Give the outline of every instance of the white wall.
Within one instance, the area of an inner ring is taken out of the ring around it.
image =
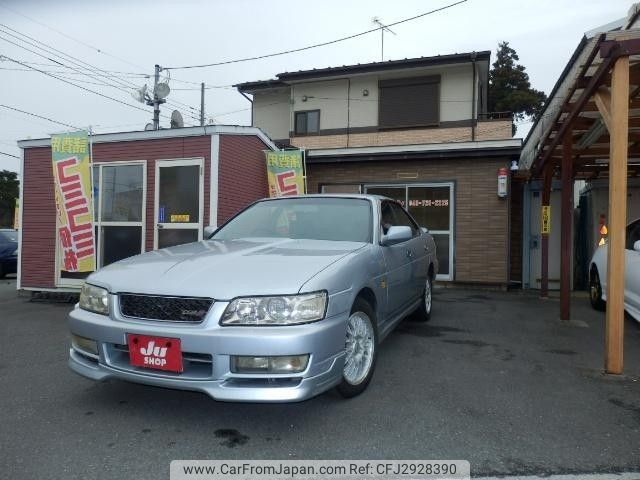
[[[467,120],[472,117],[472,104],[473,76],[472,67],[470,64],[449,68],[441,72],[440,103],[440,122],[446,121]]]
[[[346,128],[347,124],[347,94],[348,80],[344,79],[337,80],[299,84],[291,86],[293,93],[293,112],[320,109],[320,129],[323,130],[327,129]],[[306,97],[306,101],[302,100]]]
[[[440,122],[467,120],[472,117],[472,64],[465,64],[447,67],[416,69],[392,72],[387,74],[355,76],[350,79],[341,79],[302,83],[291,85],[291,92],[281,89],[275,93],[262,92],[254,94],[254,125],[264,129],[273,139],[286,139],[293,128],[293,116],[295,111],[320,110],[320,130],[378,126],[378,105],[379,97],[378,82],[382,79],[437,75],[441,75],[440,92]],[[365,89],[369,95],[364,95]]]
[[[288,90],[281,90],[277,91],[270,91],[253,94],[253,125],[261,128],[272,140],[281,140],[289,138],[290,121],[290,94]]]

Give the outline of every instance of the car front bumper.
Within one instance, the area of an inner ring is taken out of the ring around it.
[[[203,323],[190,325],[123,318],[116,314],[112,318],[75,308],[69,315],[70,333],[96,341],[98,345],[98,358],[93,358],[75,347],[70,348],[69,365],[72,370],[81,375],[97,381],[113,378],[139,383],[176,389],[200,391],[217,400],[245,402],[292,402],[305,400],[331,388],[341,382],[344,363],[344,347],[348,312],[306,325],[273,327],[221,327],[217,322],[228,303],[215,303]],[[127,334],[149,335],[180,339],[183,353],[184,372],[178,373],[135,367],[130,364],[127,343]],[[231,371],[231,356],[236,355],[260,356],[302,355],[310,354],[309,362],[305,371],[297,374],[238,374]]]
[[[11,257],[7,257],[0,259],[1,269],[4,274],[11,274],[17,272],[17,259],[16,255]]]

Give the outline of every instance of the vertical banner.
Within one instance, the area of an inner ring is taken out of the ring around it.
[[[13,228],[15,229],[19,229],[20,227],[20,199],[16,197],[15,201],[14,214],[14,222]]]
[[[90,272],[95,270],[96,248],[94,232],[91,170],[89,140],[87,130],[69,133],[52,135],[51,142],[55,195],[57,216],[58,247],[60,254],[60,270],[68,272]]]
[[[541,222],[541,234],[549,235],[551,231],[551,205],[542,205]]]
[[[269,190],[269,197],[277,197],[291,195],[300,195],[306,193],[303,163],[303,152],[300,150],[290,150],[286,151],[265,151],[267,167]]]

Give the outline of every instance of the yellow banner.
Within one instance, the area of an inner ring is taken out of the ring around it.
[[[543,205],[541,215],[541,234],[546,234],[546,235],[550,234],[551,230],[551,205]]]
[[[93,219],[93,205],[90,156],[88,134],[85,130],[71,133],[52,135],[51,144],[57,219],[58,244],[60,263],[59,268],[64,271],[71,272],[90,272],[95,270],[96,264],[96,248]]]
[[[265,151],[266,156],[269,191],[269,197],[275,197],[294,195],[300,195],[306,193],[304,177],[302,154],[302,150],[293,150],[289,151]]]
[[[19,229],[20,227],[20,201],[17,197],[15,201],[14,216],[14,224],[13,228],[15,229]]]

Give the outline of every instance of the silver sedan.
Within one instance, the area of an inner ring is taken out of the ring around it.
[[[334,387],[347,398],[363,392],[373,376],[379,344],[402,318],[415,311],[417,319],[428,320],[432,309],[432,285],[438,269],[434,240],[397,202],[386,198],[366,195],[313,195],[257,201],[213,232],[207,240],[146,253],[112,264],[90,275],[82,290],[79,303],[68,318],[72,337],[69,364],[74,371],[93,380],[116,378],[156,386],[201,391],[220,401],[282,402],[304,400]]]

